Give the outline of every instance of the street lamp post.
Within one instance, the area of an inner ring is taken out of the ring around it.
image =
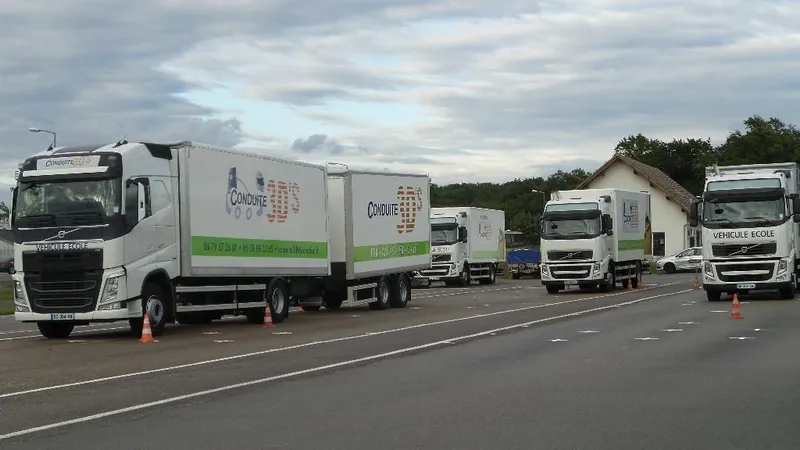
[[[55,148],[56,146],[56,141],[57,135],[55,132],[43,129],[32,127],[31,126],[28,130],[31,132],[36,133],[48,133],[52,135],[53,137],[52,147]]]

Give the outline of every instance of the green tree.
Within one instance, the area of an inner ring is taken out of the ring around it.
[[[744,121],[745,129],[733,131],[719,148],[719,163],[724,164],[740,164],[763,163],[793,161],[800,161],[800,131],[793,125],[789,125],[776,118],[763,119],[759,116],[755,115]]]
[[[5,202],[4,201],[0,201],[0,216],[4,216],[9,214],[9,208]]]

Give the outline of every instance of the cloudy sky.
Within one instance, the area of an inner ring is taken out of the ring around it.
[[[621,137],[641,132],[654,137],[710,137],[717,142],[751,113],[777,117],[791,123],[800,123],[800,2],[793,0],[547,0],[306,0],[298,3],[281,0],[2,0],[0,10],[0,199],[6,197],[15,164],[27,155],[48,147],[49,135],[28,133],[31,125],[56,131],[60,144],[105,143],[127,135],[129,140],[194,140],[218,145],[257,148],[270,153],[317,162],[335,161],[362,167],[429,172],[438,184],[460,181],[498,181],[549,173],[558,168],[597,168]]]

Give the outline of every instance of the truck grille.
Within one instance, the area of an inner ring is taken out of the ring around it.
[[[719,279],[724,282],[757,282],[770,280],[773,276],[775,265],[774,261],[764,263],[725,264],[716,265],[716,268]],[[742,274],[730,273],[733,272],[749,272],[751,273]]]
[[[548,260],[552,261],[565,260],[563,261],[574,260],[591,260],[593,257],[593,250],[562,251],[551,250],[547,252]]]
[[[576,279],[584,279],[589,277],[592,266],[590,265],[580,265],[558,266],[550,265],[550,271],[553,278],[557,280]]]
[[[433,255],[432,256],[432,262],[448,262],[452,259],[450,254],[435,254]]]
[[[51,253],[23,252],[24,282],[32,310],[37,313],[60,312],[90,312],[94,310],[99,294],[103,271],[102,266],[103,254],[101,249],[79,252],[65,252]]]
[[[734,256],[757,256],[772,255],[777,252],[777,243],[773,242],[769,243],[763,243],[757,246],[755,243],[745,244],[712,244],[712,251],[714,257],[726,257],[736,253]],[[747,251],[742,252],[743,248]]]

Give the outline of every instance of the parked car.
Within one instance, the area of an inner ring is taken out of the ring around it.
[[[673,273],[681,271],[695,271],[700,269],[702,261],[701,247],[691,247],[676,254],[659,259],[656,264],[656,270],[668,273]]]

